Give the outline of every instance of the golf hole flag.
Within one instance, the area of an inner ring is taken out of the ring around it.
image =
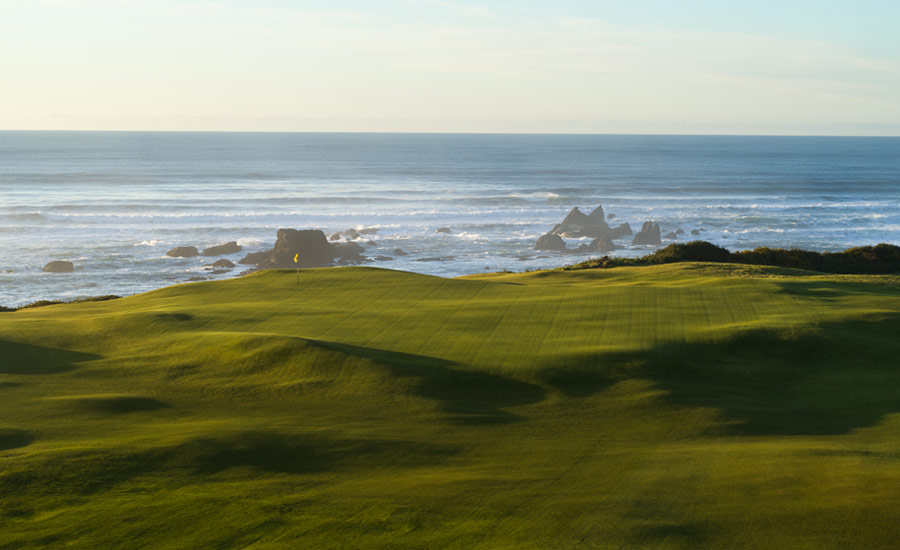
[[[294,259],[293,259],[295,263],[299,263],[299,253],[297,253],[296,255],[295,253]]]

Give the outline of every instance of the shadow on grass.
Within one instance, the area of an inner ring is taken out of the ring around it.
[[[501,409],[508,407],[535,403],[544,399],[547,393],[541,386],[489,373],[468,371],[460,368],[453,362],[437,358],[332,342],[309,340],[312,344],[328,349],[369,359],[387,367],[396,375],[416,379],[415,393],[422,397],[439,401],[443,409],[452,415],[455,422],[462,424],[495,424],[521,421],[521,417]]]
[[[597,375],[580,381],[585,392],[603,390],[605,381],[629,377],[649,379],[666,392],[668,401],[694,407],[713,407],[721,410],[731,423],[728,429],[734,433],[760,435],[827,435],[847,433],[855,429],[876,424],[887,414],[900,413],[900,315],[887,315],[877,319],[824,323],[804,334],[788,334],[771,331],[751,331],[717,344],[671,343],[641,353],[609,354],[599,357],[600,371],[608,374],[607,379]],[[579,379],[568,380],[569,385],[578,385]]]
[[[458,447],[441,443],[391,439],[341,438],[325,433],[287,433],[263,429],[229,434],[213,434],[179,443],[135,450],[107,449],[96,451],[74,451],[62,456],[58,455],[40,464],[29,463],[27,469],[6,472],[0,479],[0,517],[21,514],[12,498],[26,494],[56,494],[61,486],[79,494],[89,494],[106,490],[144,475],[162,475],[168,480],[181,480],[185,483],[194,483],[198,477],[217,474],[258,477],[258,472],[297,474],[356,471],[365,469],[425,466],[439,464],[459,453]],[[0,444],[4,433],[9,432],[11,442],[22,447],[25,436],[8,431],[0,431]]]
[[[104,414],[123,414],[137,412],[153,411],[168,408],[168,404],[151,397],[130,395],[95,395],[93,396],[74,396],[57,399],[57,402],[74,410]]]
[[[214,439],[197,439],[179,449],[188,466],[201,474],[212,474],[236,467],[249,467],[257,470],[295,474],[345,469],[363,465],[367,468],[400,464],[409,465],[428,465],[440,463],[458,452],[453,446],[401,440],[367,439],[338,439],[315,434],[290,435],[273,432],[245,432],[231,437]]]
[[[11,429],[0,429],[0,451],[14,449],[26,446],[30,444],[35,440],[34,435],[30,432],[25,430]]]
[[[35,345],[0,340],[0,374],[43,375],[65,372],[76,368],[74,363],[100,359],[97,355]]]

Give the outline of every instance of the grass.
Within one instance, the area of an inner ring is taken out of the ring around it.
[[[841,276],[757,266],[683,263],[643,267],[487,275],[448,279],[370,268],[344,268],[301,271],[268,271],[226,281],[182,285],[111,301],[64,304],[0,313],[0,548],[431,548],[538,549],[551,548],[895,548],[900,531],[896,488],[900,482],[900,285],[893,276]]]

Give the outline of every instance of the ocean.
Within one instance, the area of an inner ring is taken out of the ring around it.
[[[236,262],[246,253],[271,248],[278,228],[317,228],[329,234],[351,228],[376,228],[376,234],[363,236],[367,256],[392,257],[369,265],[450,277],[486,271],[542,269],[578,262],[599,255],[551,253],[533,251],[534,242],[577,205],[587,214],[597,205],[637,230],[645,220],[658,221],[664,234],[682,228],[681,242],[697,237],[736,250],[765,246],[827,251],[883,242],[900,244],[900,138],[681,136],[89,132],[0,132],[0,305],[16,306],[40,299],[70,299],[107,294],[128,295],[194,279],[234,277],[246,267],[215,275],[205,266],[216,258],[168,258],[165,251],[177,246],[206,247],[236,240],[244,251],[225,257]],[[73,261],[74,273],[44,273],[41,266],[53,260]],[[654,247],[631,246],[628,238],[614,255],[644,255]],[[568,239],[570,248],[590,240]],[[451,234],[435,232],[447,226]],[[393,254],[400,247],[408,256]]]

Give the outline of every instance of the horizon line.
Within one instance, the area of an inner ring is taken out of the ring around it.
[[[336,135],[448,135],[471,136],[477,135],[492,136],[626,136],[667,137],[795,137],[818,138],[900,138],[900,134],[856,134],[752,133],[677,133],[655,132],[501,132],[483,131],[459,132],[423,131],[352,131],[338,130],[334,131],[312,130],[176,130],[90,129],[0,129],[0,133],[148,133],[163,134],[167,133],[216,134],[313,134]]]

